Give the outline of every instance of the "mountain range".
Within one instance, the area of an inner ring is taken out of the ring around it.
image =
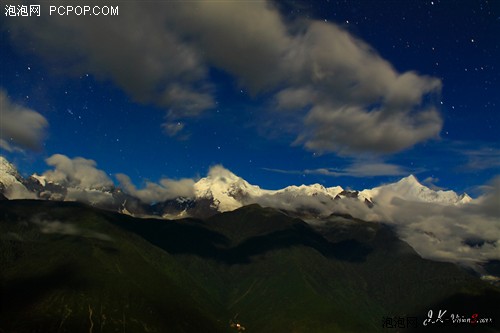
[[[192,197],[178,197],[160,202],[146,203],[139,198],[116,186],[98,187],[85,187],[70,185],[68,183],[51,181],[48,177],[35,174],[28,177],[22,177],[15,167],[0,155],[0,193],[10,199],[38,199],[58,201],[79,201],[101,208],[138,216],[148,217],[155,216],[166,218],[199,217],[204,218],[220,212],[230,211],[254,203],[264,206],[277,208],[300,214],[306,217],[325,217],[335,213],[349,213],[339,210],[338,201],[350,202],[354,201],[363,203],[370,208],[378,204],[383,204],[385,199],[395,197],[414,202],[426,202],[444,205],[462,205],[474,201],[466,193],[459,195],[453,191],[433,190],[421,184],[413,175],[403,178],[398,182],[360,191],[347,189],[337,186],[327,188],[319,184],[291,186],[278,190],[267,190],[251,184],[228,170],[218,166],[211,169],[207,177],[202,178],[195,183]]]

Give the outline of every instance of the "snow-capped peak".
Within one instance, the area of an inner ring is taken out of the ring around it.
[[[461,204],[465,204],[470,203],[474,200],[466,193],[464,193],[459,196],[459,200],[458,203]]]
[[[466,194],[459,196],[456,192],[449,190],[450,191],[439,190],[435,191],[421,184],[414,175],[410,175],[403,178],[399,181],[395,183],[385,185],[371,189],[361,191],[360,193],[363,197],[368,198],[373,202],[389,200],[396,197],[409,201],[426,202],[448,205],[451,204],[463,204],[471,202],[473,200]]]
[[[249,184],[248,182],[223,167],[219,165],[211,168],[207,177],[201,179],[194,185],[195,195],[198,198],[212,199],[215,208],[222,212],[236,209],[244,205],[251,197],[259,196],[263,193],[260,187]]]
[[[388,185],[399,194],[404,197],[420,197],[421,194],[427,190],[434,192],[420,183],[414,175],[410,175],[403,178],[399,181],[395,183]]]
[[[407,184],[411,186],[423,186],[413,174],[408,175],[410,176],[404,177],[396,183],[403,184]]]

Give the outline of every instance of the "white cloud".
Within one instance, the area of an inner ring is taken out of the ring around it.
[[[125,192],[140,199],[141,201],[149,204],[163,201],[181,196],[184,197],[194,197],[194,180],[186,178],[178,180],[174,180],[166,178],[161,179],[159,183],[147,182],[144,188],[140,189],[137,189],[128,176],[124,174],[117,174],[116,177],[124,191]]]
[[[61,222],[57,220],[51,220],[43,219],[38,216],[36,216],[31,219],[31,222],[35,224],[39,227],[41,232],[45,234],[56,234],[76,236],[80,236],[88,238],[92,238],[101,240],[106,241],[112,241],[112,238],[105,234],[97,232],[91,230],[83,229],[79,227],[75,224],[66,222]]]
[[[481,211],[493,217],[500,219],[500,175],[498,175],[487,185],[482,187],[485,194],[478,198],[479,206],[478,206]]]
[[[398,165],[382,162],[367,162],[360,160],[344,168],[323,168],[299,170],[284,170],[280,169],[264,168],[264,170],[288,174],[312,174],[336,177],[361,177],[394,176],[406,175],[410,173],[402,167]]]
[[[96,168],[96,162],[92,160],[79,157],[73,159],[61,154],[56,154],[46,159],[46,163],[55,169],[47,171],[43,174],[49,182],[50,181],[71,187],[87,189],[100,189],[112,187],[113,183],[104,171]]]
[[[335,152],[345,155],[369,151],[381,153],[391,153],[403,150],[429,138],[437,137],[442,125],[440,116],[435,109],[422,110],[415,114],[409,109],[402,109],[395,113],[386,109],[369,110],[358,105],[344,105],[337,108],[329,105],[318,104],[310,110],[305,119],[305,128],[294,143],[301,144],[312,151],[325,152]]]
[[[204,108],[211,108],[213,101],[204,81],[207,71],[200,53],[189,43],[182,41],[175,27],[169,26],[167,21],[172,9],[169,3],[150,3],[128,2],[119,4],[119,16],[85,16],[76,20],[70,16],[41,16],[34,20],[10,20],[8,28],[11,36],[21,47],[30,41],[38,52],[48,60],[62,66],[71,73],[92,73],[98,78],[111,80],[139,102],[153,103],[171,108],[176,115],[189,116],[195,115]]]
[[[466,170],[479,170],[496,169],[500,169],[500,149],[495,148],[491,147],[481,147],[477,149],[466,149],[460,152],[468,158],[468,162],[462,168]]]
[[[352,154],[362,151],[374,151],[380,153],[393,153],[439,135],[442,125],[441,116],[426,96],[440,93],[440,79],[421,75],[411,71],[399,73],[370,46],[335,24],[311,20],[298,20],[287,23],[271,2],[263,1],[199,1],[147,3],[126,2],[120,5],[120,15],[115,17],[82,17],[76,20],[70,16],[47,16],[38,20],[10,20],[9,29],[14,39],[25,44],[29,41],[49,59],[67,65],[72,71],[91,72],[98,77],[110,79],[139,101],[167,106],[166,134],[178,135],[182,129],[171,125],[188,118],[199,116],[203,111],[214,106],[214,82],[210,82],[209,69],[215,67],[231,75],[254,95],[265,91],[274,97],[276,107],[282,110],[282,121],[286,123],[297,118],[287,116],[287,110],[299,109],[305,113],[302,126],[283,126],[298,128],[296,142],[313,151]]]
[[[24,149],[39,150],[45,136],[45,132],[48,125],[46,118],[39,113],[23,106],[12,102],[4,89],[0,89],[0,148],[4,149],[10,152],[17,150]]]
[[[167,115],[167,118],[172,119],[176,119],[180,117],[196,117],[203,111],[212,107],[214,103],[212,96],[208,94],[191,91],[188,87],[182,87],[176,84],[172,84],[164,93],[163,98],[164,103],[170,106],[170,109]]]
[[[398,165],[388,163],[380,162],[362,162],[357,162],[348,167],[344,172],[347,176],[348,175],[355,177],[364,177],[387,176],[394,176],[407,175],[409,172],[402,167]]]
[[[349,154],[364,151],[388,153],[399,151],[429,138],[437,137],[442,125],[441,117],[432,105],[426,105],[423,101],[426,94],[438,94],[442,84],[438,79],[419,75],[413,72],[398,73],[390,64],[379,56],[371,47],[335,25],[310,20],[305,26],[303,34],[295,37],[293,61],[296,72],[292,72],[296,79],[290,79],[290,85],[277,95],[278,105],[298,108],[311,105],[305,117],[305,127],[295,142],[315,151]],[[299,90],[304,100],[297,99],[297,95],[288,92]]]

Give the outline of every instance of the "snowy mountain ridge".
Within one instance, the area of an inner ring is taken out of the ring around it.
[[[421,184],[414,175],[403,178],[398,182],[360,191],[345,190],[340,186],[331,187],[327,188],[319,184],[292,186],[277,190],[268,190],[262,189],[258,186],[249,184],[246,180],[225,169],[220,169],[195,183],[195,192],[196,198],[213,199],[215,208],[220,212],[229,211],[253,203],[265,203],[271,201],[291,201],[305,197],[316,197],[324,205],[329,206],[329,201],[344,199],[355,199],[371,205],[384,202],[387,197],[398,197],[407,201],[426,202],[444,205],[459,205],[473,202],[472,198],[465,193],[460,195],[453,191],[433,190]],[[275,200],[269,200],[272,196]]]
[[[459,195],[453,191],[433,190],[421,184],[414,175],[403,178],[397,182],[359,191],[347,190],[339,186],[325,188],[322,184],[290,186],[277,190],[266,190],[250,183],[221,166],[212,167],[207,176],[194,183],[194,198],[178,198],[162,204],[156,203],[154,209],[118,188],[83,188],[79,186],[65,186],[51,181],[44,175],[35,174],[25,179],[10,162],[0,156],[0,190],[9,199],[31,198],[61,201],[80,201],[93,205],[115,210],[146,215],[150,214],[163,216],[188,215],[192,211],[199,215],[230,211],[249,204],[257,203],[263,206],[295,211],[313,212],[319,216],[326,216],[334,212],[339,202],[360,202],[371,208],[374,205],[386,205],[394,197],[413,202],[424,202],[442,205],[460,205],[469,203],[474,200],[466,194]],[[197,203],[205,208],[196,208]]]

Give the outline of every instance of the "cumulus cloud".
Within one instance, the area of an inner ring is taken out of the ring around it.
[[[56,183],[66,186],[67,190],[64,200],[84,202],[94,205],[99,204],[109,204],[113,203],[113,194],[102,190],[110,189],[114,187],[114,183],[103,170],[97,169],[97,163],[93,160],[77,157],[73,159],[61,154],[56,154],[46,159],[46,163],[54,168],[42,174],[47,180]],[[151,203],[163,201],[181,196],[188,197],[194,197],[194,180],[185,178],[187,179],[174,180],[166,178],[161,179],[159,183],[147,182],[144,188],[138,190],[126,174],[117,174],[116,177],[124,191],[129,194],[138,198],[145,203]]]
[[[288,28],[284,23],[278,10],[270,3],[265,1],[239,2],[235,1],[221,2],[195,1],[190,3],[177,3],[169,18],[172,25],[179,29],[181,34],[193,40],[196,48],[204,53],[207,62],[235,76],[239,83],[254,92],[273,88],[287,77],[285,59],[293,41],[293,36],[288,33]]]
[[[0,88],[0,147],[10,152],[16,150],[23,149],[40,150],[42,142],[45,136],[45,132],[48,125],[46,118],[39,113],[35,111],[13,102],[4,90]]]
[[[368,151],[383,153],[391,153],[403,150],[429,138],[437,136],[441,129],[442,123],[440,116],[435,109],[430,109],[421,111],[415,115],[411,113],[411,109],[400,109],[398,113],[390,115],[386,109],[371,110],[355,105],[345,105],[338,108],[320,104],[311,109],[305,119],[306,129],[300,134],[295,143],[300,144],[313,151],[324,152],[337,152],[343,155]]]
[[[117,174],[116,177],[124,191],[129,194],[138,198],[142,201],[149,204],[153,203],[160,202],[182,196],[183,197],[194,197],[194,180],[187,178],[178,180],[174,180],[166,178],[161,179],[159,183],[147,182],[144,188],[139,189],[133,184],[128,176],[124,174]]]
[[[307,108],[304,120],[305,127],[294,142],[314,151],[347,154],[365,151],[388,153],[399,151],[427,139],[437,136],[442,126],[441,117],[432,104],[423,103],[426,96],[440,93],[441,84],[439,79],[419,75],[413,72],[398,73],[388,62],[383,59],[368,45],[335,25],[310,20],[306,25],[304,32],[296,37],[291,60],[295,67],[294,79],[289,80],[290,85],[277,94],[277,106],[293,109]]]
[[[499,206],[500,198],[500,176],[496,176],[490,183],[483,187],[484,194],[477,200],[480,205],[475,208],[478,208],[484,213],[488,214],[493,217],[500,219],[500,204]]]
[[[167,107],[165,133],[178,136],[184,128],[174,125],[188,118],[196,117],[214,106],[214,82],[210,82],[209,69],[213,67],[223,70],[254,95],[264,92],[266,96],[272,96],[275,108],[282,111],[269,117],[281,116],[284,123],[297,118],[288,116],[289,112],[301,113],[302,126],[287,126],[298,129],[295,142],[313,151],[352,154],[362,151],[374,151],[378,153],[393,153],[439,135],[442,125],[442,118],[432,102],[432,96],[440,94],[441,80],[410,71],[399,73],[370,46],[335,24],[312,20],[285,21],[276,7],[268,1],[200,1],[139,3],[134,2],[120,3],[120,16],[93,16],[75,20],[70,16],[46,16],[28,20],[9,20],[9,28],[14,40],[33,43],[47,58],[69,64],[68,68],[78,72],[91,72],[98,77],[110,79],[139,101]]]
[[[46,163],[55,169],[47,171],[43,174],[47,180],[71,187],[89,189],[100,189],[112,187],[113,183],[104,171],[96,168],[96,162],[92,160],[79,157],[73,159],[61,154],[55,154],[46,159]]]

